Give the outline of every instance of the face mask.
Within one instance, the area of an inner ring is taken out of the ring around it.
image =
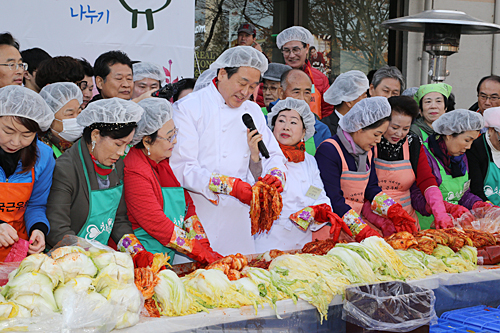
[[[58,119],[55,119],[55,120],[63,123],[63,131],[61,132],[53,131],[55,132],[62,138],[68,141],[73,142],[75,141],[82,136],[83,131],[84,127],[80,126],[77,122],[77,118],[71,118],[69,119],[63,119],[62,121]]]

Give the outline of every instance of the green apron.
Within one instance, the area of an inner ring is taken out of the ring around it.
[[[106,189],[91,190],[89,178],[82,152],[82,148],[83,140],[80,140],[78,149],[84,172],[89,192],[89,211],[86,222],[80,231],[77,236],[90,240],[94,240],[99,242],[102,244],[107,245],[114,223],[116,217],[116,213],[122,196],[123,188],[122,180],[117,186]]]
[[[263,114],[267,116],[268,112],[267,108],[265,107],[261,107],[261,109],[263,113]]]
[[[490,155],[487,144],[485,136],[483,134],[483,139],[489,162],[486,176],[484,180],[484,185],[483,190],[485,195],[488,199],[491,202],[495,205],[500,205],[500,195],[499,191],[500,179],[500,170],[494,162],[491,162]]]
[[[444,201],[454,204],[458,204],[463,195],[468,189],[470,185],[470,182],[468,178],[468,171],[462,176],[453,178],[451,175],[446,174],[446,172],[440,161],[436,158],[428,146],[427,139],[424,143],[425,147],[427,148],[431,155],[436,161],[438,165],[442,181],[439,187],[443,197]],[[433,215],[427,216],[423,216],[417,212],[421,229],[429,229],[434,219]]]
[[[427,140],[429,135],[424,131],[425,130],[420,129],[422,136],[422,141],[425,143]]]
[[[184,189],[181,187],[161,187],[163,203],[163,212],[174,224],[183,229],[184,227],[184,219],[186,212],[186,206],[184,193]],[[172,264],[175,256],[176,251],[163,245],[156,239],[150,235],[142,228],[136,228],[134,233],[146,250],[152,253],[165,253],[170,256],[169,263]]]
[[[62,153],[56,146],[52,144],[51,147],[52,145],[52,149],[54,153],[56,160],[60,155],[61,157]]]

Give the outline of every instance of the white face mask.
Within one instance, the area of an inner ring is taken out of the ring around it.
[[[63,130],[62,132],[58,132],[54,130],[60,137],[68,141],[73,142],[75,141],[82,136],[82,135],[84,128],[77,123],[77,119],[75,118],[71,118],[69,119],[63,119],[62,121],[58,119],[55,119],[55,120],[63,123]]]

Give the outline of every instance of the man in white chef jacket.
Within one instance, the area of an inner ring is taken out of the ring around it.
[[[263,177],[265,182],[282,190],[285,179],[285,158],[266,122],[260,107],[248,99],[258,85],[268,66],[267,60],[262,53],[249,46],[239,46],[226,50],[209,68],[219,71],[217,76],[210,85],[185,97],[174,104],[174,123],[179,130],[175,147],[169,163],[182,187],[194,192],[192,196],[197,212],[213,249],[223,255],[239,253],[246,254],[255,254],[254,238],[251,234],[251,224],[249,215],[251,196],[251,185],[256,181],[249,170],[250,152],[247,140],[247,129],[242,120],[242,115],[248,113],[252,118],[270,155],[268,159],[261,157]]]

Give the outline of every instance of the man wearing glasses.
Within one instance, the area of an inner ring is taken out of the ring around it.
[[[469,109],[473,111],[477,111],[483,114],[485,110],[492,107],[496,107],[500,106],[500,76],[495,75],[491,75],[482,78],[479,82],[477,89],[478,97],[478,101]]]
[[[28,66],[26,63],[23,63],[21,55],[19,51],[19,44],[10,33],[0,34],[0,88],[10,85],[22,85],[24,70],[27,70]]]
[[[313,41],[313,36],[308,30],[300,26],[293,26],[282,31],[276,38],[277,47],[281,50],[286,64],[295,69],[301,69],[309,76],[312,82],[312,97],[310,105],[311,111],[320,119],[329,115],[333,112],[333,106],[326,103],[323,99],[323,95],[330,86],[327,77],[318,70],[312,67],[307,57],[309,49]]]

